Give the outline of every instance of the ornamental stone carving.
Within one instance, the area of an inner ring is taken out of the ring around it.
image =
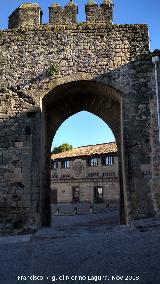
[[[79,177],[83,174],[84,168],[83,163],[80,161],[76,160],[73,164],[73,174],[75,177]]]

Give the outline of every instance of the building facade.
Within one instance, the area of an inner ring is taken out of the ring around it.
[[[118,166],[117,147],[115,143],[110,143],[106,144],[100,144],[96,145],[79,147],[69,151],[56,154],[52,154],[51,163],[51,203],[93,202],[118,202],[119,198],[119,181]]]

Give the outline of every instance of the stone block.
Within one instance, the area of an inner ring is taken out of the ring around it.
[[[14,29],[22,27],[22,28],[28,26],[37,26],[41,24],[42,18],[42,11],[38,4],[36,3],[25,3],[27,4],[23,4],[14,11],[9,17],[9,21],[8,25],[9,29]]]

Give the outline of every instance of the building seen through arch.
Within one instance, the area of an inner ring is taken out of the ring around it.
[[[51,155],[51,195],[50,199],[51,203],[72,203],[83,202],[100,203],[104,202],[109,204],[112,203],[119,203],[119,171],[118,162],[117,147],[116,143],[104,143],[102,144],[92,145],[75,148],[69,151]]]

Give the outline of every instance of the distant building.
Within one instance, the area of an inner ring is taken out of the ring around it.
[[[86,146],[79,147],[69,151],[56,154],[52,154],[51,159],[51,203],[61,203],[84,202],[88,201],[91,202],[101,202],[105,201],[110,202],[114,202],[119,200],[119,183],[118,166],[117,147],[115,143],[109,143],[105,144],[101,144]]]

